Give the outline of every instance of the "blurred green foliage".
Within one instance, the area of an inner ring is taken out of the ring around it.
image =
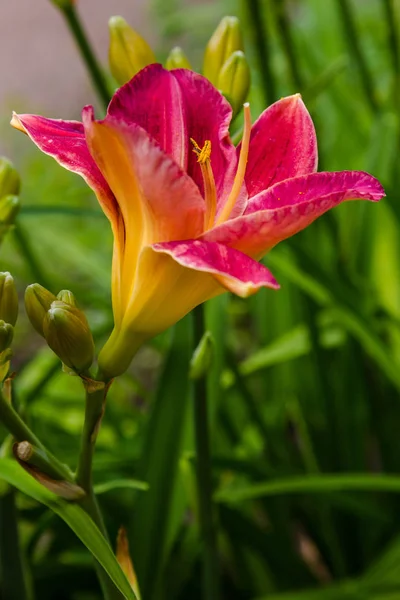
[[[200,68],[204,44],[223,14],[236,14],[244,23],[246,52],[252,68],[252,118],[280,96],[301,91],[316,123],[322,170],[360,169],[370,171],[384,183],[388,197],[378,205],[351,203],[337,209],[273,251],[265,260],[283,286],[279,292],[263,291],[248,301],[225,296],[209,302],[206,309],[207,325],[214,339],[213,365],[207,380],[212,407],[212,444],[223,598],[246,600],[394,600],[400,596],[400,475],[400,284],[399,119],[400,113],[399,4],[398,0],[270,0],[220,0],[210,3],[153,0],[152,8],[163,45],[158,52],[165,58],[174,44],[182,46],[194,67]],[[100,500],[113,541],[121,524],[127,527],[144,600],[200,599],[200,551],[195,494],[190,385],[184,376],[191,358],[190,316],[139,352],[131,371],[113,383],[95,457],[95,484],[104,485]],[[2,246],[1,267],[14,275],[21,298],[27,283],[38,282],[55,292],[66,287],[72,290],[88,316],[98,344],[111,329],[109,278],[112,242],[108,224],[84,183],[32,149],[23,137],[12,133],[12,148],[23,178],[22,207],[16,227]],[[16,330],[14,394],[34,430],[59,458],[75,468],[83,416],[83,394],[78,380],[62,373],[57,360],[21,314]],[[17,496],[28,585],[41,600],[93,600],[100,597],[89,553],[54,513],[21,494]],[[150,483],[147,492],[131,485],[134,478]],[[6,487],[1,484],[3,514],[7,516]],[[2,557],[9,551],[8,541],[0,534]]]

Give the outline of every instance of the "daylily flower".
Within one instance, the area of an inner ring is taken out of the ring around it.
[[[104,120],[96,120],[91,106],[83,108],[83,122],[54,120],[32,115],[14,115],[12,124],[29,135],[41,150],[52,156],[64,167],[80,174],[94,191],[111,224],[114,235],[114,248],[112,272],[112,295],[115,329],[99,356],[99,365],[109,377],[125,371],[140,343],[175,323],[197,305],[227,290],[245,298],[263,287],[278,289],[278,284],[268,269],[257,261],[279,242],[303,229],[325,212],[345,200],[358,199],[379,200],[385,194],[380,183],[368,173],[353,171],[317,173],[317,144],[313,123],[299,95],[283,98],[265,110],[251,128],[249,107],[245,104],[243,140],[236,149],[231,142],[228,130],[232,112],[226,100],[204,77],[186,69],[167,71],[159,65],[149,65],[115,93]]]

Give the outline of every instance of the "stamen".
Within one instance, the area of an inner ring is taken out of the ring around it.
[[[193,151],[197,156],[197,161],[200,166],[203,178],[206,209],[204,221],[204,229],[207,230],[213,226],[215,218],[217,205],[217,197],[214,177],[212,172],[210,156],[211,156],[211,140],[206,140],[202,149],[193,138],[189,138],[193,146]]]
[[[228,219],[231,213],[240,193],[244,179],[248,157],[251,128],[251,116],[249,103],[244,103],[244,126],[241,147],[237,170],[231,192],[230,193],[222,210],[219,215],[215,225],[219,225]]]

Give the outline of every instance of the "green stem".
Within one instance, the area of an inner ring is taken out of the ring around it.
[[[97,525],[107,541],[109,541],[108,535],[93,488],[93,478],[92,471],[95,446],[97,437],[104,411],[107,393],[110,385],[105,384],[103,388],[91,390],[90,386],[86,386],[85,417],[81,440],[81,445],[76,476],[76,483],[85,490],[86,495],[81,502],[82,507]],[[102,567],[96,561],[96,569],[105,600],[123,600],[123,596],[116,587]]]
[[[4,397],[2,393],[0,393],[0,421],[2,421],[5,426],[18,442],[22,442],[26,441],[43,451],[43,460],[47,460],[50,472],[57,472],[61,478],[71,482],[73,481],[72,476],[68,468],[49,452],[42,443],[24,422],[9,402]]]
[[[396,18],[393,0],[382,0],[383,4],[383,8],[385,13],[388,32],[388,41],[390,48],[394,77],[394,101],[397,106],[400,102],[400,66],[399,45],[399,41]]]
[[[1,581],[1,597],[4,600],[27,600],[30,596],[28,589],[25,575],[26,571],[21,553],[18,525],[17,511],[15,503],[15,492],[10,490],[0,496],[0,559]]]
[[[33,277],[37,283],[39,283],[45,287],[49,287],[48,281],[33,251],[29,240],[24,230],[18,222],[14,229],[14,235],[15,239],[24,258],[30,270]]]
[[[273,0],[273,5],[280,35],[284,49],[287,58],[292,80],[295,86],[299,91],[303,91],[303,80],[297,58],[298,54],[296,51],[292,36],[291,28],[287,14],[287,8],[285,0]]]
[[[76,42],[82,57],[88,70],[97,93],[105,108],[107,108],[111,95],[104,75],[95,56],[94,52],[88,40],[88,38],[78,14],[73,4],[71,4],[66,7],[61,9],[71,32]]]
[[[203,546],[203,600],[217,600],[219,596],[219,584],[218,561],[216,537],[215,510],[212,499],[211,463],[208,417],[207,390],[206,379],[202,377],[194,381],[194,420],[196,455],[196,464],[197,486],[200,529]],[[204,331],[204,308],[202,304],[194,310],[194,327],[195,347],[201,341]]]
[[[76,476],[76,483],[85,490],[87,494],[91,494],[93,489],[92,466],[96,440],[104,410],[104,406],[107,392],[107,387],[90,392],[86,389],[85,413],[84,424],[81,439],[81,445]]]
[[[341,16],[344,32],[350,52],[357,67],[359,72],[366,99],[373,113],[379,112],[379,105],[375,93],[374,85],[372,79],[364,54],[363,54],[357,33],[354,15],[350,4],[348,0],[337,0],[338,8]]]
[[[264,24],[264,18],[265,12],[262,7],[260,0],[249,0],[245,3],[248,10],[248,16],[251,27],[254,33],[255,44],[257,51],[259,66],[261,74],[263,87],[266,103],[271,105],[277,98],[277,93],[271,65],[271,57],[270,48],[268,42],[268,36],[265,31]]]

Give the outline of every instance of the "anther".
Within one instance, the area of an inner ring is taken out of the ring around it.
[[[197,156],[197,161],[198,163],[203,164],[208,160],[210,160],[211,152],[211,142],[210,140],[206,140],[202,148],[201,148],[193,138],[189,138],[193,146],[193,151]]]

